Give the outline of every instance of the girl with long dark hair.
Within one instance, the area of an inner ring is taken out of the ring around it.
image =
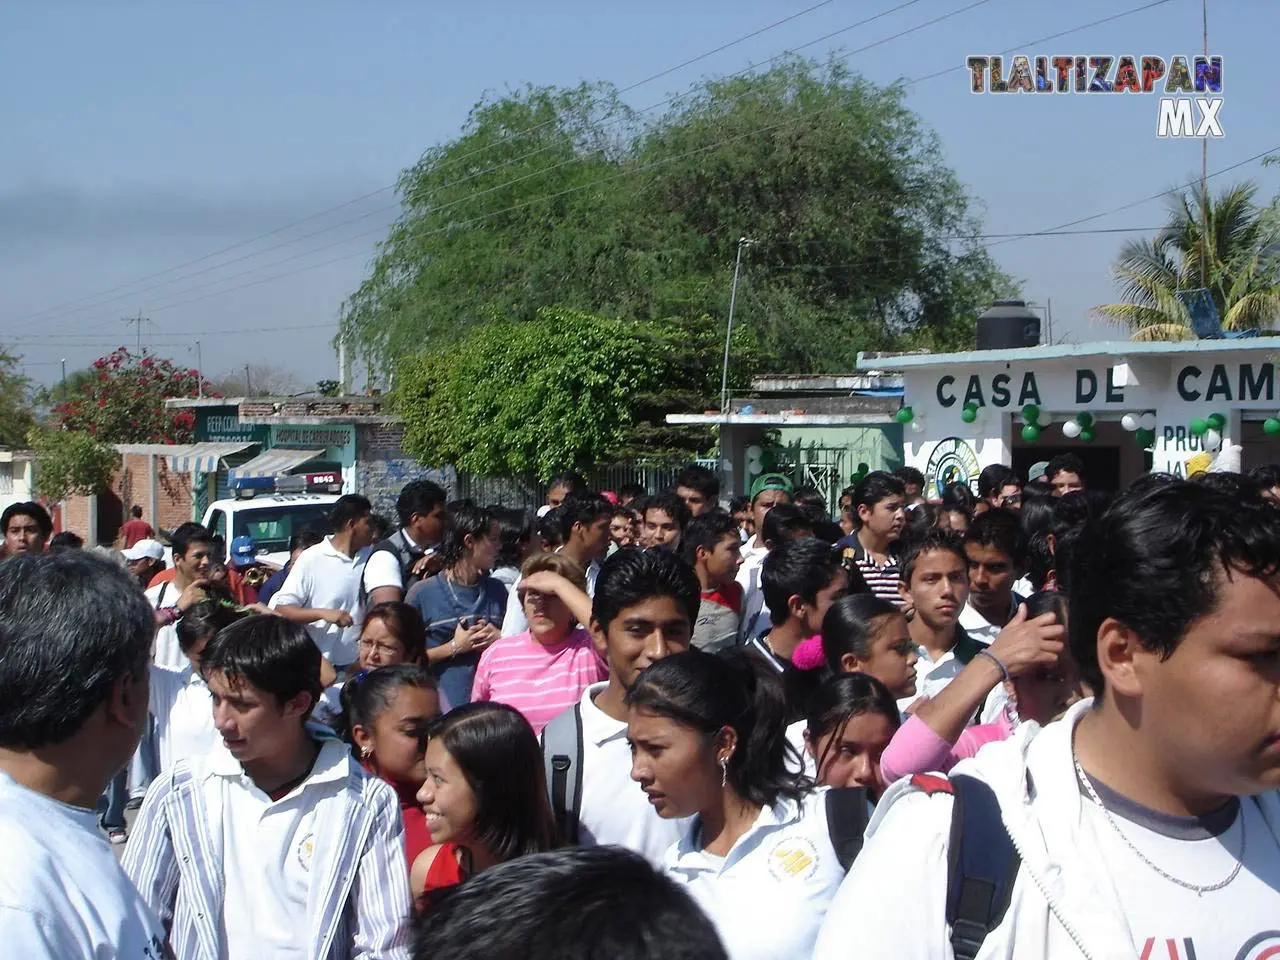
[[[892,692],[876,678],[860,673],[847,673],[828,678],[810,701],[804,736],[806,750],[812,759],[818,783],[834,787],[863,787],[873,802],[878,798],[886,785],[881,775],[881,756],[900,726],[900,716]]]

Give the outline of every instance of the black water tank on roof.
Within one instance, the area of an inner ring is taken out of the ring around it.
[[[977,350],[988,350],[1033,347],[1040,344],[1041,319],[1021,300],[999,300],[977,318]]]

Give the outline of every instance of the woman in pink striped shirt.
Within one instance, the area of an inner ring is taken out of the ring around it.
[[[473,684],[471,700],[507,703],[523,714],[538,735],[552,718],[578,702],[587,685],[608,679],[608,667],[595,648],[588,631],[581,626],[590,619],[591,602],[586,592],[586,578],[581,566],[561,553],[536,554],[524,563],[517,592],[529,625],[528,631],[495,641],[480,657]]]

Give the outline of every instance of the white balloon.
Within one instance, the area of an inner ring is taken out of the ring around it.
[[[1202,443],[1205,450],[1209,452],[1216,452],[1222,447],[1222,436],[1220,432],[1211,428],[1204,435],[1202,439]]]
[[[1073,419],[1069,419],[1063,424],[1062,431],[1064,436],[1070,439],[1077,438],[1080,434],[1082,429],[1079,423]]]
[[[732,461],[726,458],[721,461],[721,467],[723,471],[727,473],[732,472],[733,466]]]
[[[915,433],[920,433],[924,431],[924,426],[917,420],[913,420],[910,424],[910,429]]]
[[[757,445],[753,445],[748,447],[746,452],[748,459],[757,461],[761,458],[763,451],[761,447]]]
[[[1121,424],[1124,430],[1130,432],[1135,432],[1140,426],[1140,417],[1130,413],[1122,416],[1121,420]]]
[[[1139,419],[1139,425],[1141,429],[1148,430],[1155,430],[1157,423],[1157,419],[1154,413],[1148,412],[1141,415]]]
[[[1043,428],[1053,424],[1053,419],[1052,414],[1042,409],[1037,420],[1037,425]]]
[[[756,475],[762,472],[762,462],[758,459],[750,459],[747,465],[747,470],[749,474]]]

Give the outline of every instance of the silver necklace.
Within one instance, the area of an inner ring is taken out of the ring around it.
[[[1193,891],[1199,896],[1222,889],[1232,883],[1242,869],[1246,843],[1246,817],[1242,805],[1239,811],[1240,827],[1240,844],[1234,868],[1225,879],[1209,885],[1198,885],[1181,880],[1162,869],[1141,852],[1128,838],[1101,800],[1075,754],[1073,743],[1072,748],[1072,756],[1077,776],[1092,802],[1097,805],[1114,831],[1133,854],[1144,864],[1166,880],[1182,888]]]

